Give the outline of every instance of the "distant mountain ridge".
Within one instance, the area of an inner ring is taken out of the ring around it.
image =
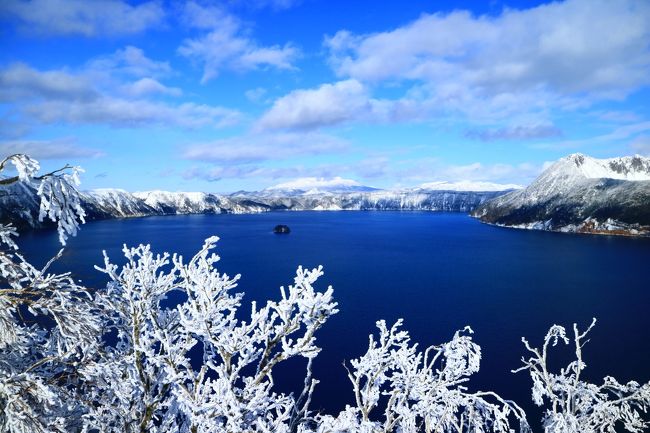
[[[597,159],[581,154],[572,154],[555,162],[525,189],[510,192],[478,206],[472,214],[484,222],[511,227],[570,232],[642,235],[650,235],[650,158],[634,156],[606,159]]]
[[[188,214],[255,213],[277,210],[308,211],[339,210],[383,210],[469,212],[481,204],[507,191],[492,191],[437,190],[417,188],[391,191],[356,185],[345,185],[342,191],[340,185],[331,185],[327,188],[319,187],[305,190],[298,188],[271,188],[257,192],[242,191],[230,194],[217,194],[198,192],[173,192],[156,190],[131,193],[120,189],[100,189],[81,192],[81,202],[89,220],[160,215]],[[0,223],[12,223],[21,229],[40,227],[49,225],[37,220],[39,203],[35,191],[18,182],[9,186],[0,197]]]
[[[241,191],[230,194],[216,194],[200,192],[173,192],[156,190],[132,193],[118,189],[100,189],[82,192],[81,201],[88,220],[159,215],[188,214],[254,213],[278,210],[306,211],[341,210],[383,210],[467,212],[487,223],[509,227],[571,232],[637,235],[650,235],[650,158],[639,156],[599,159],[580,154],[572,154],[555,162],[527,187],[519,190],[517,185],[502,185],[483,182],[435,182],[423,184],[418,187],[399,190],[385,190],[364,186],[349,180],[338,178],[325,181],[313,178],[282,184],[256,192]],[[0,192],[0,223],[12,222],[21,229],[48,226],[37,221],[39,203],[34,190],[18,182]]]
[[[286,195],[290,196],[301,195],[329,194],[342,193],[365,192],[377,191],[381,189],[363,185],[356,181],[339,177],[335,177],[331,179],[327,179],[311,177],[306,177],[283,183],[267,188],[261,192],[264,195]]]

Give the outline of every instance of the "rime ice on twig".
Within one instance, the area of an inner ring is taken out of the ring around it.
[[[643,433],[650,425],[641,418],[647,411],[650,404],[650,383],[641,385],[634,381],[622,384],[612,377],[605,377],[601,385],[591,384],[581,379],[581,374],[586,366],[582,356],[582,349],[589,340],[585,340],[586,336],[596,323],[595,317],[585,332],[580,332],[576,324],[572,325],[576,359],[556,373],[550,371],[548,365],[548,354],[550,347],[556,346],[561,341],[567,344],[571,343],[563,326],[553,325],[547,333],[541,350],[531,346],[526,339],[522,338],[523,343],[531,355],[528,359],[522,357],[523,366],[513,372],[528,370],[533,382],[532,397],[536,405],[546,407],[543,423],[545,433],[591,433],[612,432],[621,427],[630,432]]]
[[[81,428],[80,418],[84,405],[75,393],[81,389],[82,379],[78,374],[77,366],[96,355],[100,342],[101,316],[88,291],[74,282],[68,273],[54,274],[48,272],[50,265],[61,256],[61,251],[40,270],[22,258],[13,239],[18,234],[12,225],[0,225],[0,431],[19,432],[32,432],[69,431]],[[0,186],[22,181],[37,188],[41,197],[41,214],[59,222],[59,237],[63,244],[67,234],[74,234],[78,225],[76,217],[83,217],[74,186],[78,181],[76,168],[66,166],[64,169],[38,176],[39,163],[27,156],[18,154],[4,159],[0,164],[0,174],[10,162],[16,167],[17,176],[0,178]]]
[[[371,334],[367,352],[359,358],[351,361],[348,376],[353,386],[356,404],[348,407],[336,417],[324,416],[318,418],[318,432],[336,431],[365,432],[496,432],[512,432],[509,417],[521,422],[522,431],[528,431],[525,415],[521,408],[491,392],[469,392],[463,384],[468,381],[470,376],[479,370],[481,354],[480,347],[473,342],[470,336],[472,332],[469,327],[455,333],[451,341],[442,345],[429,347],[424,352],[418,351],[417,344],[411,344],[408,332],[400,330],[403,321],[399,320],[389,329],[383,320],[376,323],[380,333],[377,339]],[[383,397],[386,402],[382,414],[375,414]]]
[[[39,162],[23,154],[14,154],[4,159],[0,164],[0,175],[9,163],[13,164],[17,172],[17,176],[0,178],[0,186],[20,181],[36,189],[37,195],[40,199],[39,213],[38,220],[42,221],[47,218],[56,223],[60,241],[63,246],[69,235],[76,235],[79,225],[79,221],[84,222],[85,212],[82,208],[77,187],[80,183],[79,174],[84,171],[79,167],[67,165],[61,168],[38,176]]]
[[[154,255],[148,245],[123,249],[128,262],[120,269],[106,257],[104,267],[97,269],[108,274],[111,280],[106,291],[98,293],[102,304],[111,306],[110,326],[117,334],[119,342],[102,361],[88,368],[101,376],[109,378],[103,388],[97,389],[88,397],[94,402],[88,415],[90,427],[117,426],[113,431],[245,432],[250,431],[288,432],[291,424],[297,427],[307,408],[296,409],[297,402],[293,396],[274,392],[273,369],[290,357],[301,356],[311,360],[320,350],[315,343],[315,332],[337,311],[331,286],[324,292],[316,292],[312,286],[323,273],[321,268],[306,270],[299,266],[293,285],[281,289],[281,299],[259,308],[253,303],[249,321],[237,319],[242,293],[231,293],[239,277],[231,278],[218,272],[214,265],[219,259],[212,251],[218,238],[207,238],[202,249],[186,263],[181,255]],[[161,302],[174,291],[187,299],[173,308],[163,308]],[[308,402],[316,382],[307,379],[303,401]],[[192,365],[189,354],[199,349],[202,360],[201,366]]]

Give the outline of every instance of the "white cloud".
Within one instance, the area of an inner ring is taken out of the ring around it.
[[[245,93],[245,97],[250,101],[256,103],[260,102],[265,95],[266,95],[267,91],[266,89],[261,87],[257,87],[257,88],[247,90]]]
[[[610,133],[596,138],[599,140],[605,141],[626,139],[640,133],[642,133],[650,130],[650,121],[645,121],[618,127]]]
[[[273,105],[258,121],[256,125],[256,129],[275,129],[286,128],[309,129],[334,125],[351,121],[382,122],[389,122],[407,119],[411,120],[419,117],[420,111],[417,103],[406,99],[394,101],[374,99],[370,97],[368,89],[359,81],[352,79],[329,84],[324,84],[315,89],[305,89],[295,90],[275,101]]]
[[[320,176],[332,176],[332,170],[328,167],[309,167],[301,166],[279,167],[267,167],[252,165],[245,165],[243,166],[225,166],[203,167],[193,167],[183,172],[182,177],[186,179],[199,179],[213,182],[228,178],[245,179],[256,179],[266,181],[273,181],[280,179],[294,178],[304,176],[316,174]]]
[[[297,5],[303,1],[301,0],[231,0],[231,2],[236,4],[238,3],[255,9],[270,8],[274,10],[281,10],[288,9]]]
[[[389,179],[398,179],[402,186],[408,186],[446,182],[456,183],[461,182],[481,182],[516,185],[524,185],[529,183],[545,168],[544,164],[526,162],[518,164],[497,163],[487,164],[477,162],[465,164],[450,164],[436,158],[424,157],[413,159],[400,159],[392,161],[385,157],[374,157],[362,161],[349,168],[360,176],[366,178],[371,177]]]
[[[240,24],[236,17],[226,11],[226,10],[215,5],[205,5],[201,2],[193,1],[188,1],[182,5],[179,11],[179,18],[183,24],[189,27],[205,30],[211,30],[217,28],[228,28],[235,32],[239,29]]]
[[[20,153],[26,154],[37,159],[61,159],[78,158],[97,157],[105,155],[102,151],[95,149],[79,146],[74,138],[64,138],[53,140],[21,140],[0,142],[0,154],[5,155]]]
[[[181,175],[187,179],[195,178],[210,181],[216,181],[227,178],[256,179],[258,183],[267,184],[276,179],[288,179],[270,188],[291,189],[307,189],[318,188],[325,189],[329,186],[351,186],[368,185],[368,179],[388,181],[395,180],[395,188],[411,188],[417,186],[433,189],[482,190],[500,190],[514,188],[528,184],[552,163],[490,164],[475,163],[463,165],[447,164],[437,159],[425,159],[395,162],[379,168],[381,174],[377,176],[367,176],[367,170],[359,170],[359,163],[338,164],[302,165],[267,166],[247,163],[240,165],[223,164],[211,166],[196,166],[184,171]],[[346,185],[332,185],[338,181],[350,183]],[[349,179],[358,178],[361,182]]]
[[[129,45],[122,49],[120,49],[109,55],[97,57],[88,62],[85,69],[95,75],[119,75],[139,77],[157,77],[169,75],[172,71],[171,67],[167,61],[157,61],[146,56],[143,50],[137,47]]]
[[[298,57],[299,50],[290,44],[267,46],[260,46],[252,39],[244,34],[241,24],[236,18],[215,6],[202,6],[195,2],[188,2],[184,8],[182,19],[187,25],[208,31],[208,33],[198,37],[184,40],[178,51],[182,55],[198,62],[203,65],[203,75],[200,82],[204,83],[218,76],[219,72],[223,69],[238,71],[248,71],[268,67],[287,70],[295,69],[292,62]]]
[[[623,91],[648,81],[647,73],[649,61],[647,40],[650,35],[650,5],[644,1],[569,0],[525,10],[507,9],[498,17],[474,16],[464,10],[446,14],[424,15],[414,22],[392,31],[369,35],[355,36],[347,32],[340,32],[325,41],[331,50],[333,63],[338,74],[371,81],[390,79],[446,80],[452,77],[497,93],[544,85],[563,91]],[[608,29],[608,37],[603,37],[603,29]]]
[[[529,140],[562,136],[562,131],[553,125],[544,124],[538,125],[524,125],[492,129],[471,129],[466,131],[465,136],[469,138],[484,141],[513,140]]]
[[[304,177],[295,179],[277,184],[266,189],[278,189],[289,190],[294,189],[299,190],[326,189],[336,187],[348,187],[363,186],[358,182],[351,179],[345,179],[339,176],[331,178],[317,177]]]
[[[607,111],[597,111],[590,113],[599,119],[609,122],[620,123],[637,122],[641,120],[641,116],[636,113],[632,111],[622,110],[611,110]]]
[[[3,118],[0,118],[0,137],[7,139],[16,139],[27,135],[31,131],[31,126],[20,120],[20,115],[17,113],[9,111],[4,114]]]
[[[86,77],[63,70],[39,71],[21,63],[17,63],[0,70],[0,101],[18,101],[37,96],[53,100],[91,100],[97,98],[98,94],[92,86],[91,82]]]
[[[630,148],[633,153],[648,156],[650,156],[650,136],[646,135],[638,138],[631,143]]]
[[[434,168],[429,175],[438,180],[459,181],[476,181],[529,183],[525,180],[531,180],[537,176],[543,170],[543,166],[529,163],[513,164],[498,163],[492,164],[485,164],[477,162],[475,163],[460,165],[444,165]]]
[[[164,18],[164,10],[160,1],[148,1],[135,5],[131,5],[124,1],[118,0],[3,0],[0,4],[0,14],[16,17],[21,23],[21,30],[31,34],[40,35],[48,34],[61,35],[81,35],[89,37],[108,35],[122,35],[138,33],[160,24]]]
[[[612,2],[597,0],[571,0],[524,10],[506,10],[496,17],[475,16],[463,11],[446,14],[423,15],[416,21],[391,31],[361,36],[342,30],[324,42],[330,51],[330,62],[342,80],[310,89],[295,90],[276,100],[273,105],[257,122],[256,129],[308,129],[350,122],[392,122],[461,117],[474,123],[491,125],[508,124],[487,129],[469,129],[466,136],[484,141],[541,139],[561,136],[562,132],[553,125],[552,118],[560,111],[583,109],[600,100],[621,98],[650,82],[650,4],[635,0]],[[373,95],[398,82],[405,90],[401,96],[393,88],[393,99],[378,98]],[[615,33],[612,37],[601,38],[604,27]]]
[[[370,109],[366,90],[362,84],[355,80],[348,80],[330,84],[324,84],[316,89],[304,90],[296,90],[276,100],[271,109],[262,116],[258,123],[258,127],[262,129],[269,128],[288,128],[292,127],[307,128],[339,123],[360,115]]]
[[[73,72],[62,70],[40,71],[23,64],[17,64],[0,71],[0,100],[12,102],[12,111],[20,113],[24,120],[36,120],[43,123],[102,124],[121,127],[139,127],[149,125],[179,126],[189,128],[196,128],[205,126],[220,127],[229,126],[239,122],[241,116],[238,111],[222,107],[187,102],[174,104],[143,98],[145,96],[158,94],[180,96],[180,89],[165,86],[156,80],[146,77],[133,82],[116,81],[117,77],[113,75],[106,80],[98,79],[94,68]]]
[[[315,133],[278,133],[274,134],[254,134],[217,140],[206,143],[191,144],[184,149],[183,157],[187,159],[216,163],[228,163],[233,164],[278,159],[285,159],[297,156],[322,154],[340,152],[347,149],[347,142],[336,137]]]
[[[117,127],[138,127],[151,125],[178,126],[187,128],[212,127],[224,127],[236,124],[239,120],[240,116],[238,112],[223,107],[203,105],[192,103],[183,103],[175,105],[159,102],[144,100],[131,100],[106,96],[92,101],[73,103],[61,101],[45,101],[24,107],[24,112],[44,123],[64,122],[74,124],[105,124]]]
[[[621,141],[633,138],[650,130],[650,121],[643,121],[616,127],[615,129],[608,133],[582,139],[566,140],[558,141],[549,143],[545,142],[535,144],[531,147],[542,149],[563,149],[576,148],[587,145]]]
[[[444,181],[438,181],[434,182],[422,183],[419,187],[423,189],[434,190],[465,191],[501,191],[511,189],[521,189],[523,186],[516,184],[499,184],[491,182],[471,181],[458,181],[454,182]]]
[[[642,0],[607,1],[603,0],[569,0],[565,2],[556,2],[524,10],[506,9],[498,16],[475,16],[463,10],[445,14],[423,15],[413,22],[390,31],[360,36],[342,30],[324,42],[330,51],[330,63],[339,76],[369,83],[407,82],[414,86],[411,91],[435,110],[457,111],[473,118],[506,118],[515,113],[576,108],[604,99],[620,99],[650,82],[650,3]]]
[[[122,88],[127,94],[138,97],[150,94],[161,94],[173,96],[178,96],[182,95],[182,90],[179,88],[166,86],[154,79],[146,77],[132,83],[123,85]]]

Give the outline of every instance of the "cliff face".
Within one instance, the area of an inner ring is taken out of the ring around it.
[[[0,189],[0,223],[6,224],[11,223],[20,230],[32,227],[38,227],[44,225],[38,222],[39,204],[40,202],[34,189],[20,182],[14,183]]]
[[[508,193],[487,202],[476,208],[472,214],[484,222],[512,227],[574,232],[620,234],[650,234],[650,159],[638,156],[598,160],[578,153],[558,160],[525,189]]]
[[[155,215],[184,214],[256,213],[274,210],[292,210],[296,211],[321,210],[410,210],[461,212],[468,212],[490,199],[499,196],[503,191],[474,192],[470,191],[444,191],[421,189],[398,191],[377,190],[346,192],[314,191],[287,191],[279,190],[255,192],[240,192],[228,195],[223,195],[195,192],[177,192],[153,191],[132,193],[116,189],[101,189],[82,192],[81,196],[82,206],[86,212],[88,220]],[[19,184],[13,184],[0,198],[0,222],[6,223],[11,222],[23,229],[31,227],[41,227],[49,223],[38,222],[38,199],[34,190]]]

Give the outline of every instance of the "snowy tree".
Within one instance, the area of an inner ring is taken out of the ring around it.
[[[45,174],[38,174],[41,165],[35,160],[24,154],[15,154],[6,158],[0,163],[0,186],[12,184],[19,181],[35,189],[40,201],[38,220],[42,221],[47,218],[56,223],[60,242],[64,246],[68,235],[76,235],[80,222],[84,222],[85,212],[81,206],[79,193],[77,188],[80,183],[79,174],[83,171],[80,167],[67,165],[61,168]],[[14,165],[17,175],[13,176],[1,176],[10,163]]]
[[[521,423],[521,431],[528,431],[525,415],[522,409],[513,402],[505,400],[493,392],[469,392],[465,385],[471,375],[479,371],[481,355],[480,347],[472,341],[469,327],[455,333],[451,341],[442,345],[428,347],[424,352],[418,351],[418,344],[411,344],[408,332],[400,330],[403,321],[399,320],[389,329],[384,321],[376,322],[380,333],[377,339],[371,334],[367,352],[359,358],[352,361],[348,376],[353,386],[356,404],[348,407],[337,417],[326,416],[318,417],[315,431],[322,432],[425,432],[448,433],[476,432],[512,432],[509,419],[513,418]],[[383,413],[376,417],[371,416],[373,411],[379,410],[383,398]]]
[[[56,274],[48,271],[61,252],[40,269],[23,258],[13,238],[18,234],[12,225],[0,225],[0,431],[14,433],[51,432],[150,432],[215,433],[272,432],[302,433],[353,432],[510,433],[518,422],[520,432],[529,432],[524,412],[518,405],[492,392],[470,391],[468,381],[480,369],[481,349],[472,339],[469,327],[455,333],[449,342],[420,351],[401,327],[401,319],[389,328],[384,321],[377,322],[379,334],[370,336],[366,353],[345,365],[355,401],[336,416],[311,412],[309,406],[318,380],[312,377],[312,362],[321,350],[316,340],[318,330],[338,311],[331,286],[321,292],[314,288],[323,271],[321,267],[309,270],[298,267],[293,284],[280,288],[280,296],[260,306],[253,302],[249,310],[243,306],[243,293],[234,292],[240,277],[221,274],[216,267],[219,258],[214,252],[218,237],[209,237],[199,251],[187,261],[178,254],[154,254],[149,245],[122,248],[126,263],[118,267],[104,252],[104,264],[96,269],[108,276],[107,286],[91,290],[75,282],[70,273]],[[583,369],[582,349],[587,331],[580,333],[574,324],[576,360],[554,375],[547,367],[547,349],[561,340],[568,342],[564,328],[555,325],[547,334],[542,351],[525,344],[532,355],[520,370],[528,370],[533,380],[533,400],[540,405],[549,404],[543,424],[547,433],[589,433],[613,432],[618,425],[631,432],[641,432],[649,425],[641,418],[650,403],[650,384],[621,384],[609,376],[599,387],[583,381],[580,376]],[[13,155],[0,163],[0,175],[10,162],[16,167],[17,176],[0,178],[0,186],[22,181],[35,188],[40,198],[40,217],[57,221],[60,242],[75,234],[84,215],[77,189],[79,168],[69,166],[40,176],[38,163],[25,155]],[[273,375],[278,365],[296,356],[304,359],[304,385],[298,394],[278,393]]]
[[[48,272],[50,265],[60,256],[61,251],[40,270],[24,259],[13,239],[18,234],[12,225],[0,225],[0,431],[19,432],[48,432],[69,431],[75,427],[74,420],[83,407],[76,395],[80,388],[77,366],[93,355],[100,342],[101,316],[88,291],[74,282],[69,273],[53,274]],[[68,234],[74,234],[78,226],[77,217],[83,219],[76,189],[79,169],[69,166],[44,175],[38,175],[39,163],[24,155],[13,155],[0,162],[0,174],[10,162],[16,167],[17,176],[0,178],[0,186],[22,181],[35,187],[41,200],[40,218],[47,216],[58,223],[59,236],[62,244]]]
[[[533,381],[532,397],[535,404],[547,407],[543,421],[544,433],[614,433],[621,427],[630,432],[639,433],[646,431],[650,423],[643,420],[642,414],[646,414],[650,404],[650,382],[642,385],[634,381],[622,384],[612,377],[605,377],[601,386],[581,380],[581,375],[586,366],[582,356],[582,348],[588,342],[585,338],[596,322],[595,317],[585,332],[580,332],[576,324],[572,325],[576,359],[556,373],[551,372],[548,365],[548,350],[562,340],[566,345],[570,342],[564,327],[556,325],[552,326],[545,337],[542,349],[532,347],[526,339],[522,338],[523,343],[531,355],[528,359],[522,357],[523,366],[513,372],[528,371]]]
[[[107,318],[110,330],[116,332],[118,343],[106,349],[106,357],[83,368],[85,376],[101,379],[87,389],[86,398],[92,402],[87,418],[87,427],[116,432],[156,431],[221,432],[286,432],[298,414],[294,409],[297,402],[292,396],[274,393],[273,368],[290,357],[301,356],[311,360],[320,350],[315,343],[315,332],[337,311],[331,286],[323,293],[314,290],[313,285],[322,274],[322,268],[310,270],[298,269],[294,283],[281,291],[281,299],[259,308],[253,303],[249,321],[238,320],[237,314],[243,294],[231,292],[239,278],[220,274],[213,265],[220,258],[211,252],[218,238],[207,238],[202,249],[187,263],[178,255],[154,255],[148,246],[123,249],[128,262],[120,269],[106,257],[104,267],[99,269],[111,278],[106,291],[98,292],[97,302],[110,306],[113,314]],[[164,308],[163,302],[173,291],[187,299],[173,307]],[[201,352],[202,365],[192,365],[190,351]],[[308,394],[314,389],[311,382],[306,384]]]

